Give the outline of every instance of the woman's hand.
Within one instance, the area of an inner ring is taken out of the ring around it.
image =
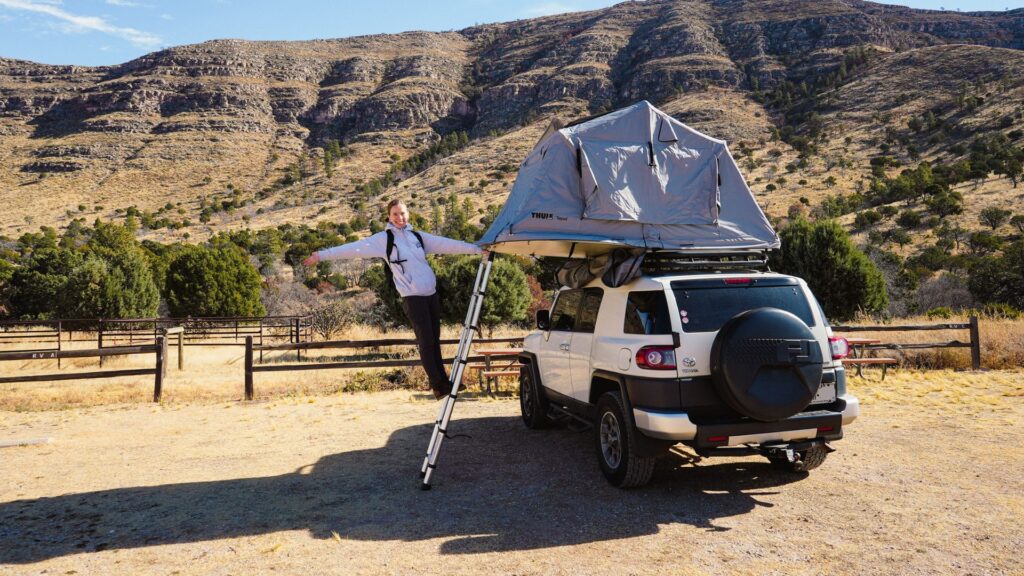
[[[303,261],[303,265],[308,266],[313,266],[317,264],[320,260],[318,254],[315,252]]]

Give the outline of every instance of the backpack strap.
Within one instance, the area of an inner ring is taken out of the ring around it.
[[[386,228],[386,252],[384,272],[387,284],[393,287],[394,283],[393,272],[391,268],[391,255],[395,247],[394,236],[392,230]]]
[[[415,230],[411,230],[411,231],[415,236],[418,240],[423,251],[425,255],[426,253],[425,244],[422,237],[419,232]]]

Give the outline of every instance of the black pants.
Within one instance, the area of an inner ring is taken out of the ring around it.
[[[410,296],[402,298],[402,306],[412,326],[417,341],[422,365],[427,375],[431,387],[436,390],[447,391],[451,385],[445,369],[440,346],[440,314],[439,297],[436,292],[429,296]]]

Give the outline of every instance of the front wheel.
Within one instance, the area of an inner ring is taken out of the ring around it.
[[[642,486],[648,483],[653,473],[656,457],[637,457],[637,433],[632,420],[626,412],[621,396],[619,392],[607,392],[599,398],[597,405],[597,418],[595,428],[595,437],[598,460],[602,471],[607,480],[616,487],[625,488]]]
[[[522,418],[527,428],[538,429],[550,427],[554,421],[548,415],[549,408],[547,399],[540,387],[539,383],[535,381],[531,367],[523,364],[520,368],[520,382],[519,391],[521,412]]]

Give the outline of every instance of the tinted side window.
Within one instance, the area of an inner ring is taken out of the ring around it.
[[[551,322],[551,330],[562,331],[572,331],[574,327],[577,313],[582,296],[582,290],[569,290],[561,293],[558,298],[552,313]]]
[[[584,294],[575,328],[576,332],[594,333],[594,331],[601,301],[603,296],[603,290],[596,288],[589,288],[584,290]]]
[[[629,292],[626,307],[624,326],[624,333],[631,334],[671,334],[670,317],[664,291]]]

